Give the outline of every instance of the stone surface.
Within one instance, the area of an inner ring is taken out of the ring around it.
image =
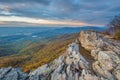
[[[0,71],[0,80],[26,80],[28,76],[25,72],[24,74],[21,69],[15,68],[17,69],[10,67],[6,68],[1,68]]]
[[[91,31],[81,31],[80,33],[79,40],[81,44],[85,49],[89,50],[89,51],[98,49],[107,51],[112,50],[112,51],[118,53],[116,54],[120,54],[120,42],[118,41],[117,41],[110,39],[103,34],[97,32]]]
[[[117,41],[110,39],[104,35],[100,33],[91,31],[82,31],[80,34],[79,41],[80,41],[82,46],[86,49],[90,51],[91,51],[91,55],[94,59],[94,61],[95,62],[91,63],[93,71],[95,72],[98,77],[103,77],[100,79],[105,80],[105,79],[112,80],[120,80],[120,64],[119,66],[120,62],[120,42],[118,41]]]
[[[93,50],[91,51],[91,55],[96,61],[98,58],[98,54],[100,50],[96,49],[97,50]]]
[[[97,60],[94,64],[93,62],[93,68],[94,72],[98,75],[96,76],[101,76],[107,79],[115,80],[114,76],[110,73],[112,72],[108,72],[110,71],[104,69],[101,67],[99,62]]]
[[[109,71],[114,69],[120,62],[120,59],[119,58],[114,52],[110,51],[100,51],[98,55],[98,60],[102,68],[106,70],[110,70]]]

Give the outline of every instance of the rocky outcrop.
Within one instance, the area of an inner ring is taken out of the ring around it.
[[[77,40],[69,45],[64,55],[60,56],[59,58],[55,60],[51,63],[44,65],[31,72],[29,74],[23,73],[20,69],[10,68],[12,67],[5,68],[1,68],[0,71],[0,80],[120,80],[120,55],[119,57],[120,51],[120,43],[107,38],[107,37],[101,34],[96,32],[86,31],[82,31],[80,34],[79,41]],[[80,44],[86,49],[90,51],[91,55],[91,57],[95,60],[91,62],[84,56],[80,52]]]
[[[6,68],[1,68],[0,71],[0,80],[26,80],[28,76],[28,74],[22,72],[21,69],[15,68],[17,69],[10,67]]]
[[[68,46],[68,50],[67,48],[65,55],[62,56],[57,59],[51,64],[47,64],[41,67],[30,73],[30,78],[28,79],[33,80],[98,80],[99,78],[95,75],[94,75],[90,69],[89,64],[88,60],[87,62],[86,60],[79,52],[79,44],[77,40],[76,42],[74,42]],[[34,78],[37,77],[36,79]]]
[[[83,47],[91,52],[91,56],[94,58],[94,62],[90,65],[92,65],[92,68],[96,75],[105,79],[112,80],[120,80],[120,76],[119,78],[120,74],[120,42],[118,41],[113,40],[108,38],[108,36],[106,36],[97,32],[86,31],[82,31],[80,34],[79,41],[80,39],[81,44]]]
[[[79,40],[82,46],[86,49],[90,51],[94,50],[98,51],[96,50],[110,51],[112,51],[116,53],[116,55],[117,53],[119,57],[120,55],[120,42],[118,41],[114,41],[116,40],[109,39],[109,37],[103,34],[97,32],[91,31],[81,31],[80,33]]]

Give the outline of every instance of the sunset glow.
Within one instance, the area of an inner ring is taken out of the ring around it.
[[[93,26],[96,24],[89,24],[84,22],[80,22],[76,21],[77,22],[73,21],[65,21],[67,20],[63,21],[59,20],[60,21],[56,20],[48,20],[36,18],[20,17],[14,16],[7,17],[5,16],[0,16],[0,23],[1,25],[4,21],[4,25],[6,23],[7,25],[7,22],[19,22],[17,23],[21,22],[19,23],[23,22],[27,24],[31,23],[29,24],[43,25],[63,25],[76,26],[85,26],[89,25]]]

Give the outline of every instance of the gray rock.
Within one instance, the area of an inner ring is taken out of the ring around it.
[[[20,69],[17,69],[10,67],[6,68],[1,68],[0,71],[0,80],[26,80],[28,76],[27,74],[22,72]]]
[[[8,73],[9,73],[12,68],[13,67],[10,67],[6,68],[1,68],[0,71],[0,79],[4,78],[4,76]]]
[[[89,74],[89,70],[87,70],[83,69],[81,75],[79,79],[82,80],[100,80],[100,78],[96,76],[91,74],[90,72]]]
[[[29,80],[47,80],[45,79],[49,78],[49,74],[53,71],[53,68],[51,64],[45,64],[47,65],[42,65],[44,66],[40,67],[34,71],[32,72],[30,72],[29,76]]]
[[[19,75],[17,71],[18,70],[13,69],[5,76],[5,80],[18,80],[19,79]]]

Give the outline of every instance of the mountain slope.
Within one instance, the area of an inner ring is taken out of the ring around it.
[[[34,42],[27,44],[29,45],[25,47],[18,52],[18,54],[14,54],[10,56],[0,57],[0,67],[5,67],[9,66],[18,67],[22,67],[25,72],[29,72],[29,71],[33,70],[42,65],[50,62],[57,58],[64,53],[65,50],[67,45],[77,38],[78,34],[67,34],[63,35],[49,39],[49,41],[47,40],[46,42],[45,40],[41,42]]]
[[[74,41],[70,44],[69,44],[67,49],[65,53],[57,59],[56,59],[51,63],[46,64],[32,71],[28,74],[23,73],[23,72],[18,69],[10,68],[12,67],[4,68],[0,69],[0,75],[1,75],[0,79],[2,80],[6,79],[11,80],[15,79],[20,80],[18,79],[27,80],[120,80],[119,73],[120,75],[120,55],[119,57],[120,49],[120,45],[119,41],[109,39],[109,37],[100,33],[91,31],[83,31],[80,33],[79,42],[78,40]],[[90,51],[90,53],[80,53],[80,44],[86,49]],[[92,61],[83,55],[81,54],[90,54],[91,56]],[[20,74],[21,73],[23,74]]]

